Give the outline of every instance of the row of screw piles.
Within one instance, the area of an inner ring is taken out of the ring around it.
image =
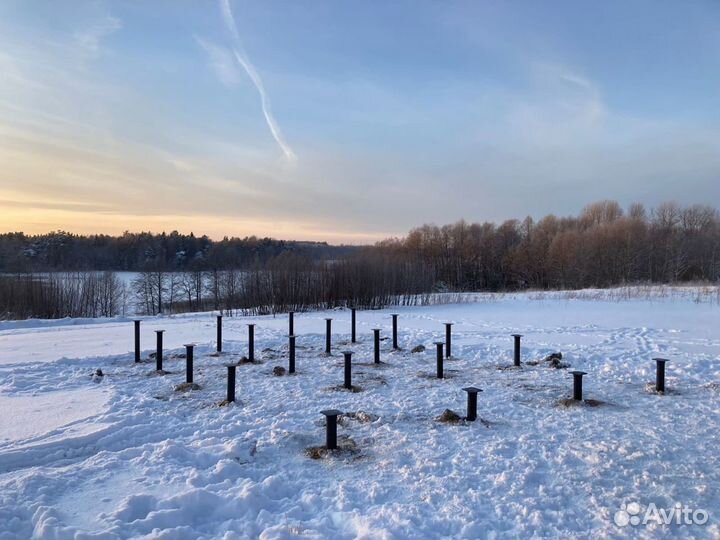
[[[665,366],[668,361],[667,359],[659,358],[655,358],[656,366],[656,380],[655,389],[657,393],[665,393]],[[576,370],[571,372],[573,376],[573,400],[579,401],[583,401],[583,376],[588,374],[585,372]]]
[[[343,413],[336,409],[321,410],[321,412],[326,418],[326,448],[329,450],[337,449],[337,416]],[[483,390],[475,387],[462,388],[467,394],[467,408],[466,421],[475,421],[477,418],[477,394]],[[346,353],[346,378],[350,353]],[[348,384],[346,380],[346,385]]]
[[[332,349],[332,318],[326,318],[325,353],[329,355]],[[391,314],[392,320],[392,341],[394,350],[399,350],[398,339],[398,320],[399,314]],[[357,322],[356,313],[356,308],[351,308],[351,343],[356,343],[357,339],[356,322]],[[288,335],[294,335],[294,311],[288,312]],[[448,345],[448,350],[450,350],[450,328],[453,323],[446,323],[446,338]],[[221,335],[221,316],[218,316],[218,343],[220,343]],[[373,329],[377,336],[376,339],[379,340],[379,333],[380,329]],[[379,358],[376,353],[376,363],[379,363]],[[221,345],[218,345],[218,351],[221,351]]]
[[[331,354],[332,344],[332,318],[326,318],[325,354]],[[398,342],[398,314],[392,314],[392,333],[393,349],[399,349]],[[356,320],[356,308],[351,308],[351,343],[357,343]],[[373,329],[375,336],[375,362],[379,364],[379,335],[380,329]],[[293,335],[294,331],[294,327],[293,318],[294,312],[289,312],[289,335]]]
[[[446,329],[446,343],[435,342],[437,349],[437,378],[444,378],[443,361],[443,344],[446,348],[444,356],[450,358],[451,336],[451,329],[452,323],[445,323]],[[656,358],[656,392],[665,392],[665,369],[666,359]],[[163,338],[164,330],[156,330],[156,371],[163,371]],[[582,377],[588,373],[580,371],[571,372],[574,379],[573,394],[574,400],[582,400]],[[140,362],[140,320],[134,320],[135,362]],[[248,324],[248,359],[254,362],[254,324]],[[513,334],[514,342],[514,366],[520,366],[521,334]],[[187,366],[187,382],[192,383],[192,345],[187,344],[186,348]],[[295,336],[290,334],[290,358],[289,373],[295,373]],[[380,329],[373,329],[374,337],[374,363],[380,363],[379,337]],[[222,315],[217,315],[217,351],[222,352]],[[331,319],[326,319],[326,352],[330,351],[331,341]],[[397,349],[397,314],[392,314],[393,320],[393,347]],[[289,312],[289,330],[293,330],[293,312]],[[353,308],[353,334],[355,334],[355,308]]]
[[[656,391],[665,392],[665,367],[666,359],[656,358]],[[290,369],[291,374],[295,372],[295,357],[294,312],[289,312],[289,324],[291,356]],[[164,330],[156,330],[157,341],[156,348],[156,370],[161,371],[163,367],[163,336]],[[140,335],[140,320],[134,320],[135,362],[141,362]],[[513,334],[514,342],[514,366],[520,367],[521,363],[521,334]],[[248,324],[248,359],[254,362],[254,324]],[[374,327],[374,363],[380,363],[380,329]],[[574,396],[582,396],[582,377],[586,372],[574,371]],[[451,358],[451,328],[453,323],[445,323],[446,330],[445,353],[446,358]],[[443,342],[434,342],[438,348],[437,373],[437,378],[443,378],[442,351]],[[222,315],[217,315],[217,351],[222,352]],[[331,320],[329,317],[326,321],[326,354],[331,351]],[[398,314],[392,314],[393,322],[393,348],[397,349],[397,322]],[[356,341],[355,323],[356,319],[356,310],[352,307],[352,328],[353,342]]]
[[[436,358],[436,378],[444,378],[443,358],[451,356],[451,331],[452,323],[445,323],[446,331],[446,342],[435,342],[437,351]],[[327,426],[328,431],[327,436],[328,448],[336,448],[336,421],[339,410],[322,411],[328,418]],[[294,312],[289,312],[289,373],[295,373],[295,355]],[[481,389],[474,387],[462,388],[468,394],[467,419],[471,421],[477,418],[477,394]],[[656,358],[656,392],[665,392],[665,366],[668,359]],[[588,373],[581,371],[573,371],[573,399],[580,402],[583,398],[583,376]],[[228,373],[227,402],[235,402],[236,365],[227,365]],[[193,383],[194,344],[186,344],[186,383]],[[352,389],[351,373],[352,369],[352,351],[344,351],[344,388]],[[163,338],[164,330],[156,330],[156,370],[163,371]],[[135,362],[140,362],[140,320],[134,320]],[[513,333],[514,343],[514,366],[520,366],[520,344],[522,335]],[[254,362],[254,324],[248,324],[249,360]],[[380,329],[374,328],[374,363],[380,363],[379,340]],[[222,352],[222,315],[217,315],[217,351]],[[329,317],[326,321],[326,353],[331,351],[331,320]],[[397,322],[398,314],[392,314],[393,324],[393,348],[398,349],[397,332]],[[356,310],[352,307],[352,343],[356,342]]]
[[[223,349],[223,315],[217,315],[216,320],[217,320],[216,329],[216,352],[221,353]],[[254,330],[255,324],[248,324],[248,358],[250,361],[254,361]],[[137,337],[136,335],[136,348],[137,346]],[[136,359],[138,354],[136,350]]]
[[[186,344],[186,382],[193,383],[193,345]],[[157,338],[156,363],[156,369],[161,372],[163,361],[163,336],[164,330],[156,330]],[[228,401],[235,401],[235,365],[228,365]],[[343,353],[345,357],[345,388],[351,389],[351,358],[352,352],[348,351]],[[295,336],[291,334],[289,338],[289,373],[295,373]],[[254,362],[254,324],[248,324],[248,359]],[[443,378],[443,342],[435,342],[438,348],[437,359],[437,378]],[[380,363],[380,328],[373,329],[374,337],[374,363]],[[140,362],[140,320],[135,320],[135,361]],[[398,350],[398,314],[392,314],[393,325],[392,323],[393,348]],[[222,353],[222,315],[217,315],[217,351]],[[329,355],[331,348],[331,318],[326,318],[326,351]],[[450,351],[451,341],[451,329],[452,323],[445,323],[446,329],[446,350]],[[352,333],[355,338],[356,309],[352,307]],[[294,330],[294,312],[289,312],[289,331]],[[518,342],[516,338],[516,358],[518,354]],[[446,353],[446,357],[450,357],[450,353]]]
[[[322,410],[320,413],[326,416],[326,448],[330,450],[337,449],[337,416],[343,413],[336,409]],[[466,421],[477,421],[477,394],[483,390],[472,386],[461,389],[467,393],[467,406]],[[579,371],[572,372],[574,379],[574,383],[573,396],[575,400],[582,401],[582,376],[587,373]],[[657,371],[656,388],[659,391],[664,391],[664,367],[667,360],[656,358]],[[345,352],[345,387],[350,389],[350,370],[351,352]],[[442,350],[443,343],[437,342],[438,359],[438,378],[442,378],[442,363],[443,359]]]
[[[462,388],[468,393],[468,407],[467,420],[476,420],[477,402],[477,393],[483,390],[473,387]],[[573,379],[573,399],[577,401],[583,401],[583,376],[588,373],[581,371],[572,371]],[[665,392],[665,369],[666,359],[656,358],[656,391]],[[352,389],[352,351],[344,351],[344,388]],[[444,378],[444,367],[443,342],[436,342],[436,377],[440,379]],[[193,383],[193,345],[189,344],[186,347],[186,382]],[[227,401],[235,401],[235,365],[228,365],[228,396]],[[295,373],[295,342],[296,336],[289,336],[289,373]],[[158,331],[159,345],[158,351],[162,352],[162,331]],[[160,354],[160,361],[159,365],[162,366],[162,358]]]

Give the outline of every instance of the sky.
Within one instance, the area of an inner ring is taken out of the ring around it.
[[[668,200],[720,206],[720,1],[459,1],[227,0],[81,1],[1,0],[0,5],[0,231],[102,233],[146,230],[206,234],[215,238],[250,235],[344,243],[365,243],[403,234],[422,223],[445,223],[576,214],[589,202],[606,199],[652,206]]]

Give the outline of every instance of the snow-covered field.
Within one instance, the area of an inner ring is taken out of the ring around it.
[[[462,304],[358,312],[359,344],[349,345],[349,311],[297,314],[297,375],[273,377],[273,366],[287,366],[287,317],[224,318],[224,355],[214,356],[215,319],[212,313],[145,319],[142,324],[143,358],[155,349],[154,329],[165,329],[165,376],[150,376],[155,362],[133,364],[133,325],[128,319],[0,322],[0,539],[253,538],[506,538],[563,537],[719,538],[720,530],[720,305],[691,291],[687,294],[622,296],[547,294],[482,295]],[[705,525],[615,525],[615,514],[631,502],[671,510],[676,503],[708,512]],[[598,406],[560,404],[573,393],[568,369],[554,369],[545,362],[512,370],[512,333],[523,333],[523,362],[541,360],[550,353],[563,352],[563,362],[585,372],[585,397],[605,402]],[[337,433],[354,441],[357,452],[343,451],[320,460],[306,457],[305,449],[324,444],[324,418],[318,411],[329,408],[370,413],[363,420],[344,418]],[[220,407],[226,388],[226,364],[247,353],[247,322],[256,322],[256,356],[262,363],[238,365],[237,403]],[[373,366],[371,327],[380,326],[390,336],[390,312],[399,313],[401,351],[392,352],[390,339],[382,341],[382,365]],[[466,385],[480,386],[479,421],[444,424],[435,420],[447,408],[464,415]],[[453,321],[453,359],[446,362],[447,379],[435,380],[435,341],[443,339],[445,321]],[[177,393],[174,387],[184,381],[183,343],[195,342],[195,381],[202,389]],[[343,349],[354,350],[353,382],[363,390],[356,393],[341,390]],[[666,396],[650,392],[657,356],[668,358]],[[334,355],[324,356],[324,317],[334,317]],[[409,350],[422,343],[428,350],[413,354]]]

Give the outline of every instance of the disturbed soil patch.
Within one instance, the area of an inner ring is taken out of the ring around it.
[[[449,409],[445,409],[443,413],[436,418],[437,422],[453,424],[458,424],[461,420],[461,416],[457,413]]]
[[[352,384],[350,389],[345,388],[344,385],[336,385],[338,386],[333,386],[326,389],[326,390],[331,391],[339,391],[357,393],[364,391],[360,386],[353,385]]]
[[[261,351],[262,358],[267,360],[276,359],[284,355],[282,352],[275,349],[270,348],[266,348]]]
[[[650,383],[646,383],[644,388],[647,393],[658,395],[676,395],[681,393],[673,388],[669,388],[666,386],[664,391],[660,392],[656,390],[655,382]],[[720,384],[716,383],[711,383],[708,385],[706,385],[706,388],[711,388],[711,385],[716,385],[714,389],[720,389]]]
[[[220,407],[224,407],[228,406],[232,404],[238,405],[238,406],[242,404],[241,402],[236,399],[235,401],[231,402],[227,400],[223,400],[217,403],[218,406]]]
[[[237,361],[237,365],[245,365],[249,364],[254,365],[259,365],[264,363],[256,359],[252,360],[251,360],[245,356],[243,356]]]
[[[522,362],[520,366],[515,366],[514,364],[504,365],[499,365],[495,366],[497,370],[502,371],[506,371],[511,370],[509,371],[515,370],[519,371],[523,369],[522,366]]]
[[[470,421],[465,417],[456,412],[449,409],[445,409],[442,414],[435,418],[436,422],[454,425],[461,424],[470,426],[469,425],[476,423],[480,424],[489,429],[494,423],[484,419],[478,416],[475,421]]]
[[[576,400],[570,398],[562,399],[557,403],[558,406],[567,407],[565,408],[582,406],[593,407],[597,407],[609,405],[609,403],[600,400],[592,399],[585,399],[581,401]]]
[[[163,376],[168,375],[173,373],[173,372],[162,369],[163,370],[154,370],[148,373],[147,374],[148,377],[152,377]]]
[[[359,379],[367,383],[376,383],[382,385],[387,385],[386,379],[380,375],[360,373],[357,373],[353,378]]]
[[[195,390],[199,390],[201,389],[200,385],[199,385],[195,383],[188,383],[186,382],[175,386],[174,392],[186,392]]]
[[[557,369],[563,369],[571,367],[569,364],[562,362],[563,356],[561,352],[555,352],[557,353],[552,353],[545,358],[542,362],[549,367]]]
[[[326,459],[332,457],[355,457],[359,455],[360,451],[354,440],[346,436],[339,436],[337,442],[338,449],[330,450],[323,446],[316,446],[305,448],[305,455],[312,459]]]

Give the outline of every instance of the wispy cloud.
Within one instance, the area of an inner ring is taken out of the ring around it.
[[[91,56],[98,56],[100,53],[100,44],[103,39],[122,28],[122,24],[121,20],[115,17],[108,15],[90,27],[74,33],[75,42]]]
[[[239,71],[234,57],[229,50],[196,36],[195,39],[198,44],[208,55],[211,67],[221,82],[228,87],[236,86],[240,81],[241,75]]]
[[[232,37],[234,42],[233,51],[234,56],[238,63],[245,71],[255,86],[260,96],[262,110],[267,124],[273,137],[283,152],[286,158],[291,161],[295,161],[297,157],[295,153],[285,140],[281,131],[272,113],[271,103],[270,99],[265,90],[261,77],[249,59],[242,46],[236,23],[228,0],[220,0],[220,6],[222,15],[226,26]]]
[[[580,111],[580,116],[585,118],[588,123],[599,123],[607,116],[608,112],[606,107],[603,101],[601,93],[597,85],[587,78],[567,68],[556,66],[545,66],[551,76],[556,76],[560,82],[567,86],[569,90],[574,90],[576,95],[571,101],[570,109],[576,112]]]
[[[603,99],[601,91],[593,81],[574,70],[559,64],[543,62],[534,62],[528,66],[528,86],[522,94],[510,94],[510,98],[502,97],[508,102],[505,118],[506,137],[514,144],[528,144],[532,147],[546,147],[567,148],[582,145],[597,144],[606,134],[607,126],[612,116]]]

